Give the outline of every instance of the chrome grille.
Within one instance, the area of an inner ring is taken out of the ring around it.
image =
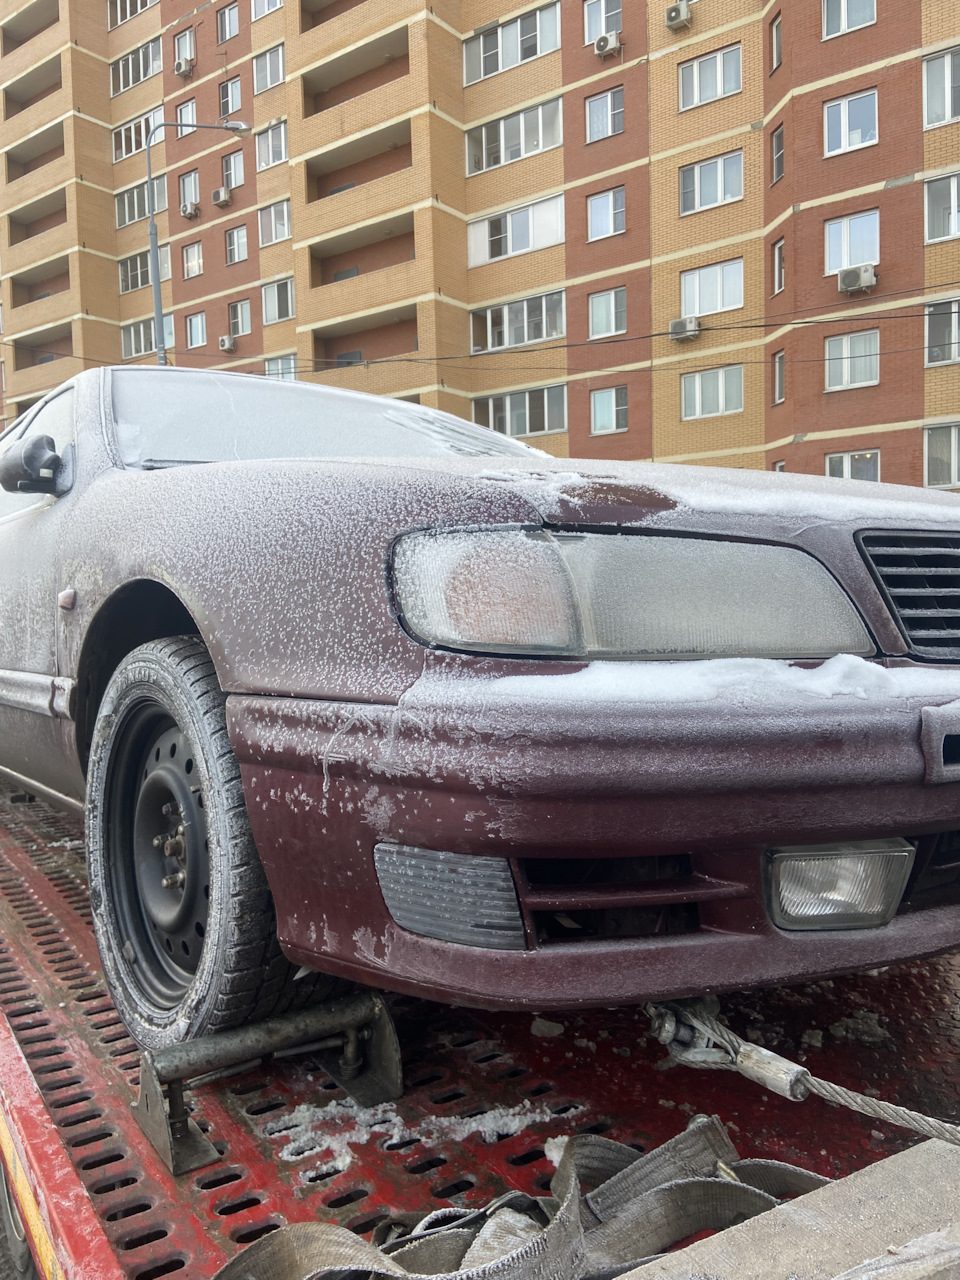
[[[960,533],[889,532],[860,534],[860,546],[912,651],[919,656],[948,659],[960,658]]]

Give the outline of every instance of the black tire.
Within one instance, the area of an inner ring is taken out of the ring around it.
[[[22,1219],[11,1191],[6,1169],[0,1166],[0,1229],[4,1238],[6,1259],[0,1258],[0,1274],[11,1274],[19,1280],[40,1280]],[[9,1266],[5,1268],[1,1264],[8,1260]]]
[[[86,829],[92,913],[107,986],[130,1033],[143,1048],[158,1048],[276,1014],[330,996],[340,984],[326,974],[311,974],[294,983],[294,968],[279,951],[273,902],[249,826],[239,771],[226,730],[224,696],[207,650],[196,636],[182,636],[148,643],[130,653],[113,673],[99,709],[88,767]]]

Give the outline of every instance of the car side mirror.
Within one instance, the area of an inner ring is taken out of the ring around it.
[[[0,487],[9,492],[20,493],[54,493],[57,489],[57,474],[61,466],[61,457],[57,454],[54,440],[48,436],[38,436],[14,445],[0,459]]]

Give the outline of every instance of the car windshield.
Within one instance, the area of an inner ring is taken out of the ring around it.
[[[528,453],[527,446],[447,413],[399,401],[295,382],[215,372],[136,368],[115,370],[112,379],[113,412],[120,455],[125,466],[151,469],[187,463],[280,458],[477,456]]]

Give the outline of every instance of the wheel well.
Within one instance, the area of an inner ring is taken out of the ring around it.
[[[157,582],[142,580],[126,585],[107,600],[93,620],[85,637],[78,667],[77,687],[76,728],[78,755],[85,773],[98,709],[107,685],[115,669],[129,652],[150,641],[183,634],[199,634],[199,629],[187,609],[172,591]]]

